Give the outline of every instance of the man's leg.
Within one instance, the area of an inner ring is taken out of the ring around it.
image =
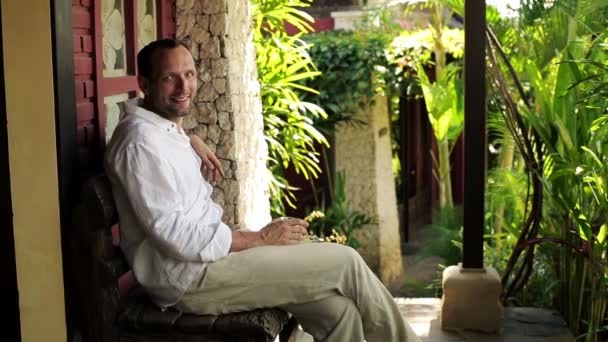
[[[178,305],[183,311],[205,314],[216,314],[249,310],[265,307],[280,307],[287,308],[291,305],[311,303],[339,295],[347,297],[358,309],[363,326],[365,338],[368,342],[409,341],[419,341],[405,324],[391,295],[368,267],[357,252],[351,248],[331,243],[312,243],[293,246],[271,246],[254,248],[236,253],[232,253],[217,262],[208,265],[205,276],[189,290]],[[308,321],[309,317],[299,317],[294,313],[299,320]]]
[[[295,316],[306,332],[312,335],[316,341],[336,342],[351,341],[364,341],[364,336],[363,327],[359,310],[351,300],[341,295],[334,295],[314,302],[299,304],[292,304],[286,305],[282,308]]]

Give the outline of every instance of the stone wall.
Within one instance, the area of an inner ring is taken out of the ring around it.
[[[387,98],[376,94],[375,103],[364,110],[359,110],[356,116],[367,124],[362,126],[344,125],[337,130],[335,138],[336,171],[345,173],[345,191],[347,198],[351,201],[353,209],[363,212],[374,219],[374,223],[368,225],[356,232],[356,238],[361,242],[362,246],[359,251],[368,264],[379,276],[384,283],[390,284],[399,278],[403,271],[395,186],[392,170],[392,160],[390,128],[388,118]]]
[[[259,229],[270,219],[268,193],[268,173],[265,166],[267,149],[263,136],[263,126],[252,35],[250,5],[248,0],[178,0],[176,6],[176,38],[184,42],[192,52],[198,70],[199,88],[191,114],[184,122],[184,129],[190,129],[207,143],[222,162],[226,177],[214,187],[213,199],[224,208],[224,222],[236,228]]]

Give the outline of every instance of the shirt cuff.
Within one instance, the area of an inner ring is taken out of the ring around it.
[[[199,253],[202,262],[208,263],[216,261],[228,255],[232,241],[232,231],[227,225],[220,221],[213,237],[205,247]]]

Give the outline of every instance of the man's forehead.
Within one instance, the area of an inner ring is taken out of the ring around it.
[[[163,72],[168,71],[174,69],[176,71],[180,69],[194,69],[195,66],[193,58],[190,52],[186,48],[182,46],[177,46],[179,47],[168,49],[161,49],[156,51],[153,59],[154,63],[157,67],[155,68],[157,72]]]

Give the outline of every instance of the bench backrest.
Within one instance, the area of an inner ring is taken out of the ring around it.
[[[71,241],[72,261],[77,292],[78,316],[82,324],[84,341],[117,341],[117,335],[115,323],[121,299],[121,293],[119,283],[130,275],[128,266],[118,245],[118,217],[109,180],[105,175],[98,175],[89,179],[83,186],[80,199],[74,211],[73,232]]]

